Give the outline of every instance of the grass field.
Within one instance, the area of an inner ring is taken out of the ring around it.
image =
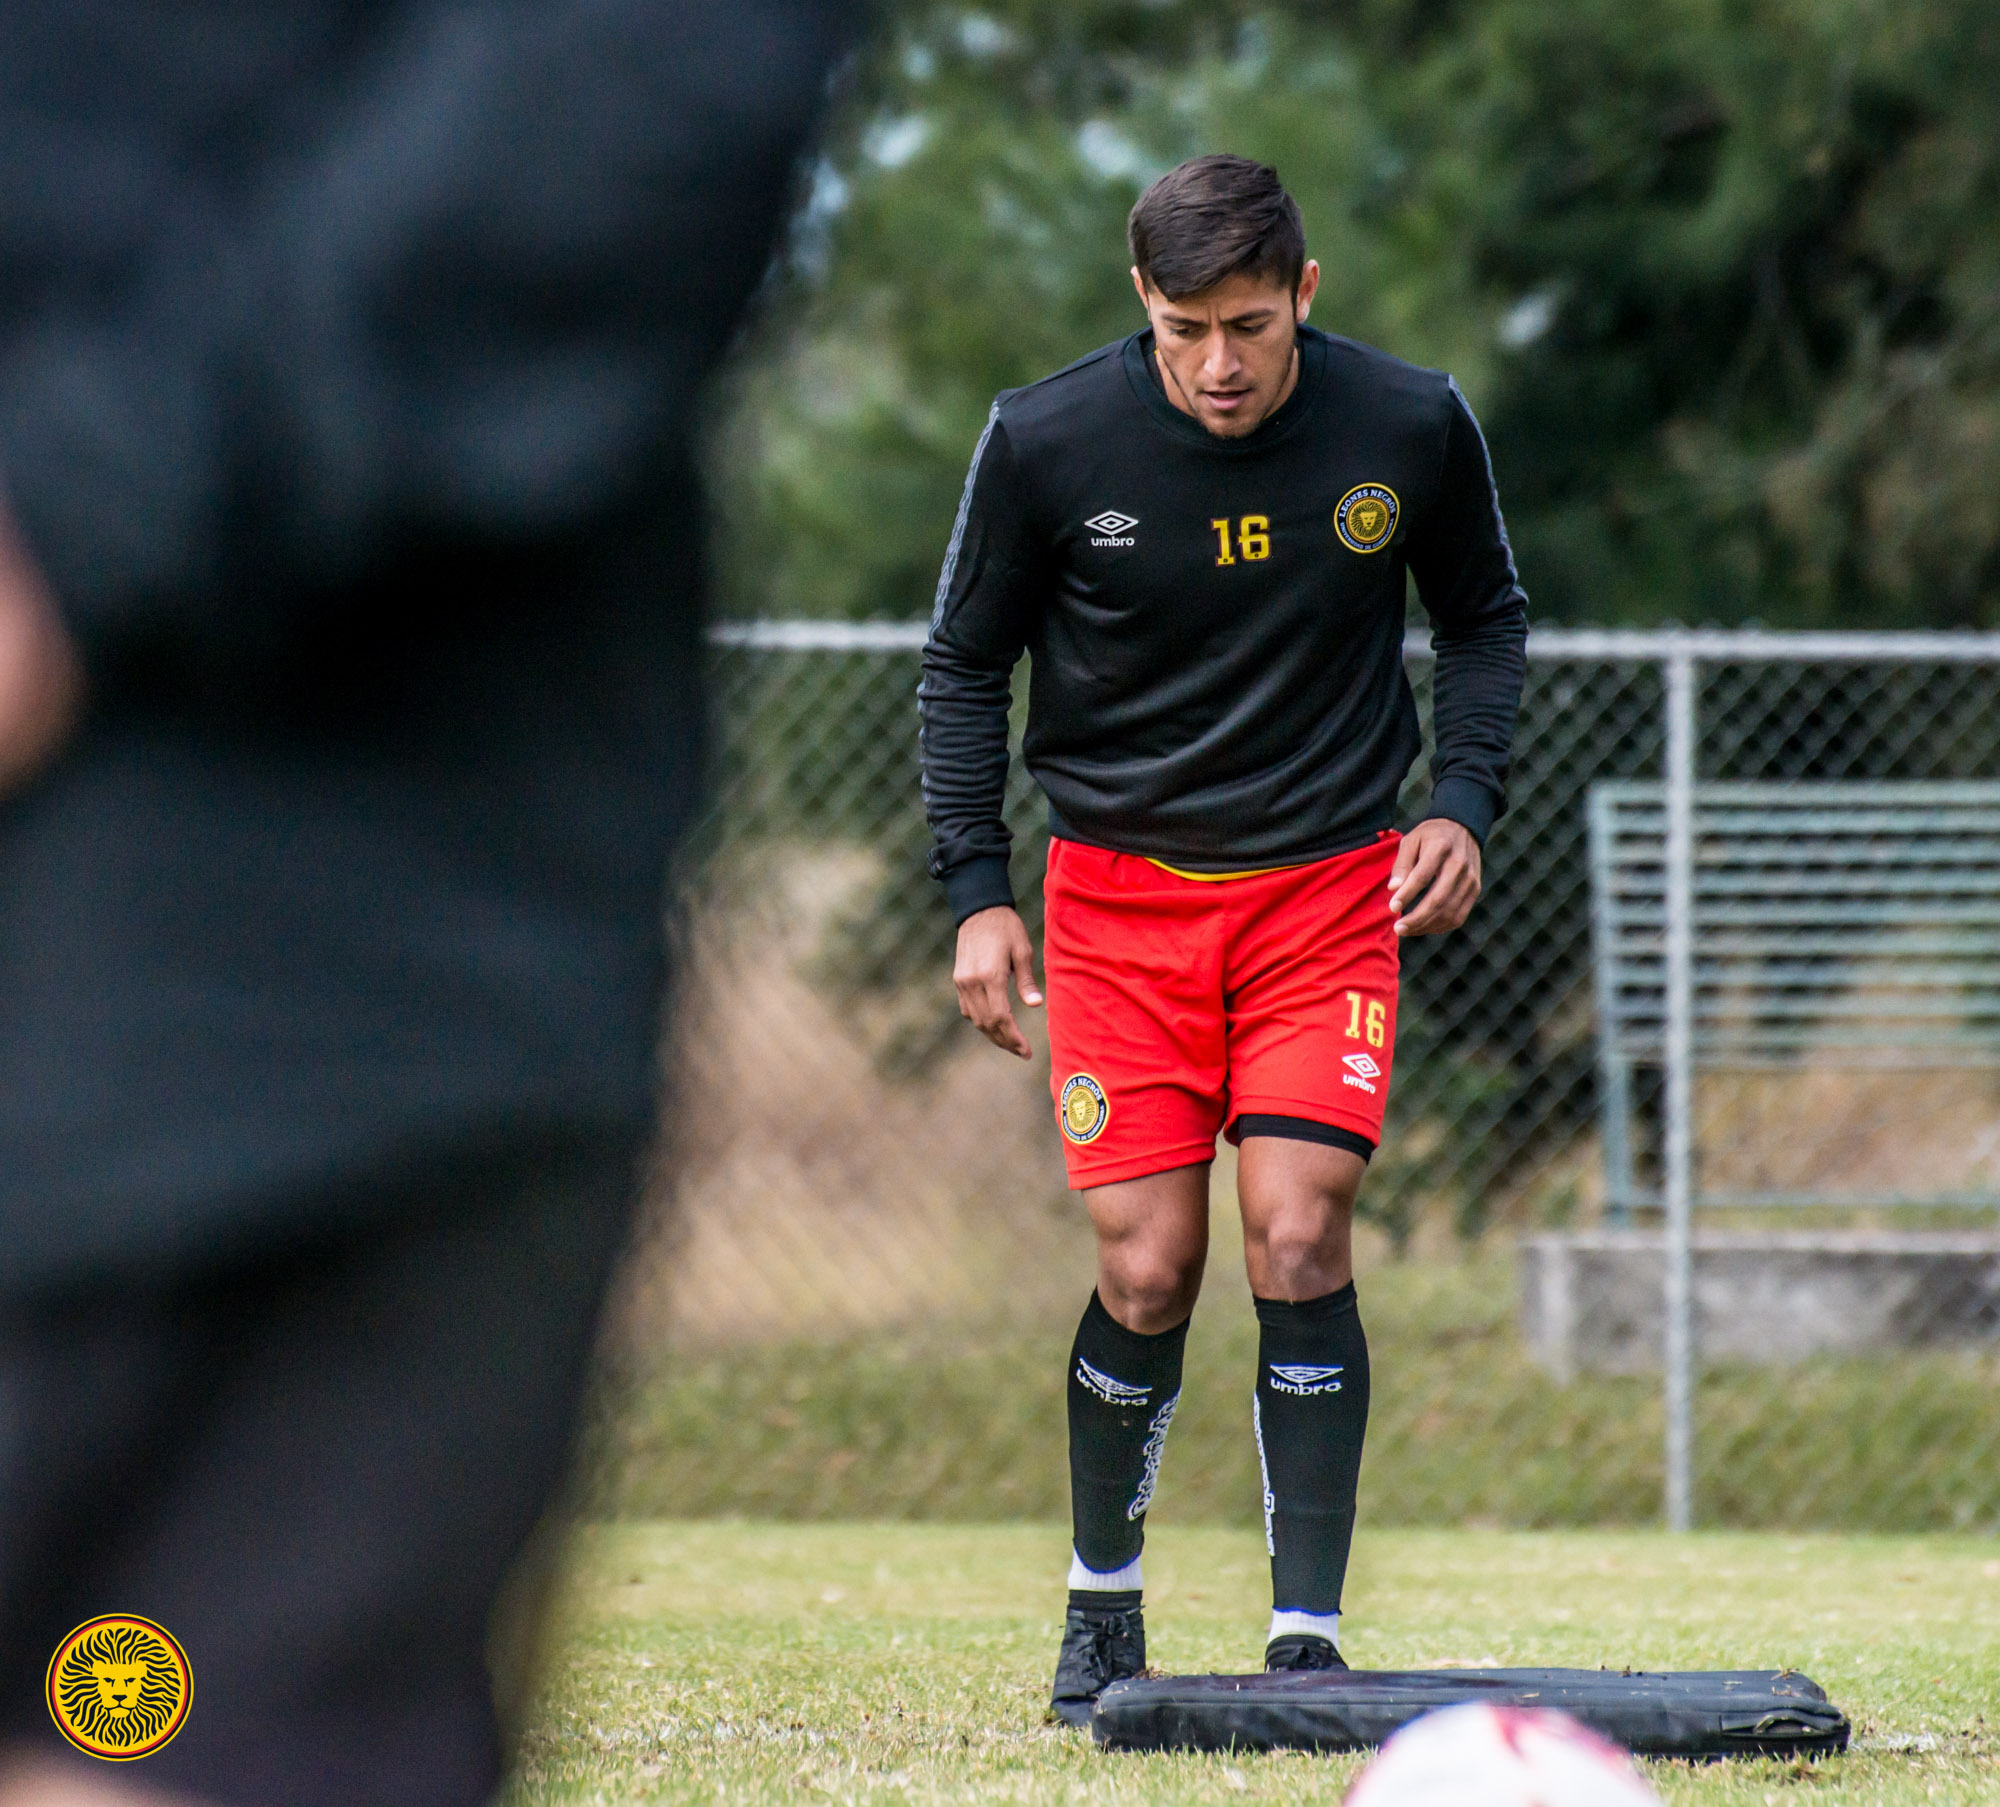
[[[506,1807],[625,1801],[752,1801],[1109,1803],[1339,1800],[1357,1765],[1353,1758],[1107,1756],[1042,1716],[1060,1611],[1066,1537],[1048,1525],[700,1523],[601,1525],[579,1535],[544,1686]],[[2000,1546],[1988,1539],[1699,1534],[1389,1530],[1363,1534],[1349,1585],[1348,1655],[1365,1667],[1492,1663],[1698,1667],[1790,1664],[1816,1677],[1856,1722],[1856,1750],[1818,1764],[1652,1765],[1654,1782],[1672,1804],[2000,1803]],[[1233,1528],[1161,1527],[1146,1551],[1152,1659],[1173,1670],[1243,1669],[1259,1655],[1268,1584],[1261,1536]]]
[[[781,1343],[680,1354],[631,1386],[607,1420],[595,1465],[600,1516],[691,1518],[733,1513],[771,1519],[1057,1519],[1068,1511],[1064,1390],[1073,1314],[1051,1323],[989,1326],[952,1321],[819,1344]],[[1362,1521],[1379,1526],[1475,1522],[1521,1529],[1646,1524],[1660,1515],[1660,1379],[1585,1375],[1563,1386],[1530,1362],[1514,1326],[1516,1273],[1504,1254],[1476,1260],[1381,1263],[1361,1275],[1374,1383],[1362,1484]],[[1697,1405],[1697,1506],[1701,1522],[1718,1527],[1993,1533],[2000,1528],[2000,1356],[1957,1351],[1910,1351],[1790,1367],[1714,1369],[1700,1377]],[[1218,1255],[1188,1336],[1186,1386],[1166,1455],[1155,1524],[1257,1524],[1262,1499],[1247,1411],[1258,1338],[1230,1220],[1218,1217]]]

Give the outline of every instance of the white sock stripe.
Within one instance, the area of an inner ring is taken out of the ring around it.
[[[1143,1452],[1144,1467],[1139,1488],[1127,1512],[1128,1520],[1137,1520],[1147,1511],[1153,1498],[1168,1432],[1181,1395],[1178,1389],[1159,1409],[1150,1422],[1148,1439]]]
[[[1274,1522],[1275,1498],[1272,1490],[1261,1425],[1261,1406],[1258,1394],[1253,1391],[1253,1427],[1262,1480],[1264,1520],[1268,1555],[1275,1557]]]
[[[1339,1646],[1338,1630],[1340,1614],[1315,1614],[1299,1611],[1273,1611],[1267,1642],[1282,1636],[1307,1635],[1326,1638],[1337,1650]]]
[[[1084,1563],[1074,1550],[1067,1584],[1072,1590],[1116,1592],[1142,1589],[1141,1559],[1137,1557],[1119,1569],[1107,1572],[1092,1571]]]

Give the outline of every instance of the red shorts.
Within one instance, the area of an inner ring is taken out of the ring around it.
[[[1309,864],[1220,881],[1182,877],[1142,858],[1057,839],[1051,842],[1045,886],[1045,959],[1054,1097],[1072,1187],[1082,1189],[1210,1160],[1220,1131],[1230,1136],[1246,1114],[1289,1117],[1352,1132],[1378,1144],[1392,1066],[1399,962],[1387,884],[1400,837],[1386,832],[1373,845]]]

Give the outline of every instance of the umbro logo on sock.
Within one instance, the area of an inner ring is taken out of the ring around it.
[[[1098,1371],[1079,1356],[1075,1378],[1087,1389],[1107,1403],[1119,1407],[1143,1406],[1150,1397],[1151,1387],[1134,1386],[1115,1379]]]
[[[1299,1396],[1306,1396],[1341,1391],[1343,1367],[1295,1364],[1271,1364],[1268,1371],[1274,1391]]]

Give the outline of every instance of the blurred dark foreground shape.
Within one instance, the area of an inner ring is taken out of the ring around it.
[[[501,1576],[558,1487],[599,1299],[622,1237],[655,1103],[664,865],[699,789],[702,496],[688,456],[702,387],[767,259],[845,22],[834,4],[217,1],[0,9],[0,482],[15,532],[0,554],[0,1696],[10,1804],[152,1789],[228,1803],[478,1803],[501,1775],[483,1642]],[[172,1744],[116,1770],[69,1754],[42,1704],[43,1671],[71,1627],[109,1611],[158,1620],[188,1652],[195,1705]]]

